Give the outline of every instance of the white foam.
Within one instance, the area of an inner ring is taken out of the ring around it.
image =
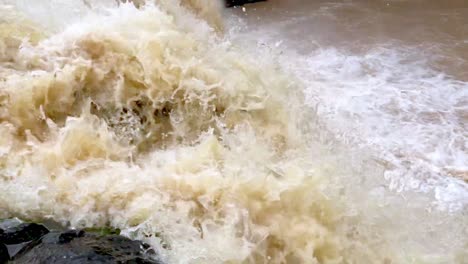
[[[307,83],[307,93],[311,103],[320,102],[319,113],[327,120],[329,125],[341,133],[345,133],[357,143],[363,143],[378,150],[379,155],[398,167],[397,175],[389,178],[399,177],[402,182],[390,184],[397,188],[424,189],[424,184],[428,184],[424,171],[439,179],[433,187],[443,188],[445,181],[454,182],[446,186],[459,186],[459,208],[466,204],[466,185],[449,178],[451,170],[463,171],[468,163],[468,155],[465,150],[466,146],[466,132],[463,126],[461,117],[457,110],[466,111],[463,107],[456,107],[468,99],[468,83],[454,79],[430,68],[423,58],[417,59],[418,50],[394,46],[371,50],[362,55],[355,55],[334,49],[318,50],[305,57],[300,57],[296,69]],[[441,180],[437,175],[447,179]]]
[[[314,36],[306,35],[303,40],[287,38],[291,30],[307,27],[306,17],[298,16],[267,24],[261,24],[250,29],[246,22],[230,33],[236,41],[246,42],[258,49],[274,50],[279,57],[282,65],[298,76],[307,86],[305,91],[309,105],[317,109],[318,117],[342,142],[373,151],[375,157],[382,160],[387,166],[385,177],[389,187],[397,191],[412,190],[427,192],[443,192],[450,193],[452,199],[441,201],[438,196],[434,196],[438,209],[461,210],[466,208],[468,188],[464,182],[456,178],[459,174],[466,175],[468,160],[465,120],[468,109],[468,83],[434,69],[429,64],[438,57],[428,57],[427,53],[420,53],[421,47],[413,47],[399,43],[390,43],[358,53],[343,49],[331,47],[326,48],[314,41]],[[308,52],[299,52],[304,46],[308,47]]]

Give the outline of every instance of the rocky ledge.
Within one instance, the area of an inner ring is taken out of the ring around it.
[[[148,245],[138,241],[134,241],[122,236],[108,232],[97,232],[81,230],[51,231],[43,225],[32,223],[22,223],[15,221],[6,222],[4,220],[0,225],[0,263],[56,264],[109,263],[162,264],[156,257],[155,253]]]
[[[227,7],[240,6],[246,4],[258,2],[266,1],[268,0],[225,0],[226,6]]]

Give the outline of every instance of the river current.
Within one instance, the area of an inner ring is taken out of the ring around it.
[[[468,192],[467,181],[468,61],[468,5],[462,1],[338,1],[274,0],[226,10],[215,0],[163,0],[122,4],[112,0],[86,1],[52,1],[0,0],[0,218],[16,217],[37,222],[51,220],[73,228],[110,226],[121,230],[124,236],[148,242],[166,263],[462,263],[468,259]]]

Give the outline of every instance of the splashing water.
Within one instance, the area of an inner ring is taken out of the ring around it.
[[[117,4],[113,1],[96,1],[91,5],[86,1],[34,1],[3,1],[0,23],[0,165],[0,217],[19,217],[36,221],[51,219],[72,227],[110,226],[122,229],[124,235],[147,242],[169,263],[461,263],[467,256],[466,211],[446,212],[430,207],[432,196],[408,190],[400,194],[393,193],[383,184],[385,168],[364,151],[350,149],[333,138],[312,107],[305,102],[305,86],[274,59],[267,59],[272,53],[252,55],[250,51],[230,43],[229,36],[222,37],[219,6],[212,1],[162,1],[146,5]]]

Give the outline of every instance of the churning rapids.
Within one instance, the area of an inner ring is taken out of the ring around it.
[[[121,229],[123,235],[149,243],[167,263],[460,263],[468,259],[467,188],[463,180],[424,172],[424,184],[419,174],[393,169],[388,177],[389,167],[398,168],[398,157],[379,155],[380,149],[360,141],[346,140],[336,130],[353,132],[353,125],[337,127],[330,115],[317,110],[318,100],[328,107],[336,100],[336,109],[354,95],[346,93],[340,97],[338,87],[360,82],[352,66],[365,64],[355,55],[348,74],[337,73],[339,51],[323,49],[306,61],[290,49],[281,54],[275,44],[243,45],[242,38],[261,36],[261,30],[247,32],[231,25],[246,23],[236,12],[225,15],[215,0],[159,0],[146,5],[118,4],[113,0],[87,1],[20,1],[1,0],[0,13],[0,218],[16,217],[34,221],[53,220],[74,228],[110,226]],[[385,124],[395,131],[398,121],[375,116],[383,124],[360,135],[373,139],[385,140]],[[396,77],[387,71],[383,74],[376,73],[365,94],[373,93],[376,86],[385,87],[379,80]],[[416,188],[393,187],[395,181],[408,185],[419,180]],[[424,70],[423,66],[415,65],[401,71]],[[466,93],[466,83],[461,80],[450,84],[463,85]],[[417,133],[410,129],[396,137]],[[316,75],[308,75],[303,66],[314,71]],[[416,168],[430,172],[430,166]],[[368,61],[381,55],[376,51]],[[458,155],[467,162],[462,150]],[[414,78],[426,78],[423,72]]]

